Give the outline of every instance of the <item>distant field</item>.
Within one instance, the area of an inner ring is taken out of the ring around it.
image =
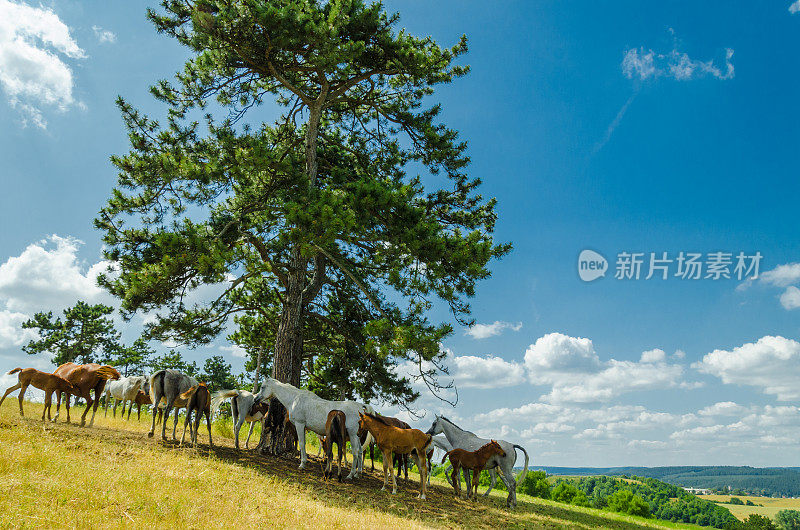
[[[754,506],[723,504],[720,505],[728,509],[736,517],[741,520],[746,519],[749,515],[754,513],[767,516],[773,519],[777,512],[783,509],[791,509],[800,510],[800,499],[796,498],[778,498],[751,496],[727,495],[698,495],[698,497],[707,500],[727,503],[732,497],[736,497],[740,499],[744,502],[751,501],[755,504],[759,504],[764,506]]]
[[[229,438],[230,428],[223,422],[215,426],[215,449],[209,453],[206,433],[201,426],[199,451],[146,438],[150,417],[143,415],[141,422],[99,417],[92,429],[63,424],[43,424],[39,419],[41,404],[26,404],[27,419],[19,418],[15,399],[0,408],[0,492],[0,528],[224,528],[286,527],[291,528],[498,528],[608,528],[626,530],[650,528],[694,528],[698,527],[627,516],[518,495],[519,507],[513,512],[504,507],[505,491],[472,502],[456,499],[442,481],[435,480],[427,501],[417,501],[418,482],[400,481],[398,496],[380,491],[382,476],[375,471],[353,482],[322,482],[319,461],[313,458],[305,471],[297,470],[297,459],[258,456],[250,452],[236,453]],[[73,410],[73,418],[79,417],[80,408]]]

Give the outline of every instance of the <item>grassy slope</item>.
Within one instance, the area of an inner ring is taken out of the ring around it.
[[[40,405],[28,403],[26,409],[29,419],[19,418],[15,399],[0,409],[0,491],[8,493],[0,496],[0,527],[175,527],[179,528],[276,526],[317,527],[323,521],[326,528],[419,527],[474,527],[607,528],[630,529],[653,527],[684,528],[688,526],[618,515],[591,509],[573,507],[520,495],[517,511],[505,510],[503,491],[475,503],[456,499],[441,482],[430,489],[428,501],[415,500],[419,485],[401,481],[398,496],[379,491],[383,479],[375,472],[352,483],[322,482],[319,464],[315,459],[306,471],[297,470],[297,459],[258,457],[249,453],[236,454],[229,439],[222,436],[230,428],[223,424],[215,427],[215,450],[209,455],[205,433],[201,428],[201,451],[159,443],[145,437],[150,418],[143,415],[141,422],[99,417],[93,429],[62,424],[43,424],[39,419]]]
[[[741,520],[746,519],[749,515],[754,513],[767,516],[773,520],[776,513],[783,509],[789,509],[800,510],[800,498],[777,498],[753,496],[725,495],[703,495],[698,497],[708,500],[725,502],[720,505],[730,510],[732,514]],[[727,504],[731,497],[736,497],[740,499],[744,502],[751,501],[755,504],[759,504],[764,506],[757,506],[735,505]]]

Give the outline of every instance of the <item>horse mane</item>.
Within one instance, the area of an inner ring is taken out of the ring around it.
[[[364,415],[384,425],[392,427],[384,418],[379,415],[366,412],[365,411]]]
[[[477,436],[472,432],[462,428],[457,425],[451,420],[448,418],[444,416],[440,416],[440,419],[442,419],[446,421],[455,427],[467,433]]]

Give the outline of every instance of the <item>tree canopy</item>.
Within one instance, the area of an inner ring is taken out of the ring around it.
[[[431,323],[427,316],[434,303],[443,302],[459,324],[472,324],[469,302],[478,281],[489,276],[488,263],[510,251],[510,245],[494,243],[495,201],[477,193],[481,180],[468,174],[467,145],[440,121],[440,106],[427,104],[435,86],[464,75],[469,69],[453,62],[467,50],[465,37],[449,49],[396,28],[398,16],[387,14],[381,4],[352,0],[218,0],[162,1],[162,10],[147,12],[157,30],[176,39],[193,53],[174,83],[160,81],[151,92],[168,107],[165,125],[144,115],[120,98],[119,103],[129,132],[131,152],[111,158],[119,171],[118,186],[95,222],[105,232],[106,258],[120,263],[120,274],[101,281],[120,300],[124,315],[156,309],[161,317],[148,327],[151,336],[193,344],[210,342],[236,316],[242,342],[251,351],[266,341],[273,375],[283,381],[323,386],[340,395],[373,395],[403,404],[417,397],[395,366],[409,361],[430,389],[440,388],[436,376],[444,357],[439,344],[453,331],[450,322]],[[274,122],[258,122],[253,109],[271,101],[283,108]],[[221,294],[210,300],[188,301],[187,294],[208,283],[217,285]],[[205,109],[204,127],[191,117]]]
[[[75,305],[64,310],[63,317],[54,317],[52,312],[40,312],[22,324],[22,329],[35,329],[40,337],[23,346],[23,351],[29,354],[36,354],[47,351],[54,355],[52,362],[57,366],[67,362],[89,363],[94,362],[101,356],[107,356],[119,350],[119,333],[115,330],[113,322],[106,316],[113,312],[113,308],[102,304],[91,305],[79,300]]]

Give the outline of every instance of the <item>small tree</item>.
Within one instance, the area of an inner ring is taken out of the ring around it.
[[[757,514],[750,514],[744,522],[745,528],[749,529],[760,530],[777,530],[778,528],[773,521],[769,518],[763,515]]]
[[[781,530],[800,530],[800,511],[785,509],[777,512],[775,519],[778,526]]]
[[[47,351],[54,354],[52,362],[57,366],[67,362],[90,363],[101,357],[106,357],[119,350],[119,333],[115,330],[113,322],[106,316],[113,312],[113,308],[102,304],[91,305],[79,300],[76,305],[63,311],[64,316],[54,318],[52,312],[39,312],[31,319],[22,324],[23,329],[36,329],[40,339],[30,341],[22,350],[31,355]]]
[[[211,390],[216,390],[237,388],[238,383],[231,370],[231,365],[225,362],[223,356],[214,356],[205,360],[203,370],[199,378],[207,383]]]
[[[171,349],[170,351],[160,356],[153,358],[150,362],[150,367],[153,373],[165,369],[174,369],[185,373],[192,376],[198,375],[198,369],[197,365],[194,361],[190,363],[184,360],[180,352]]]
[[[115,366],[125,376],[136,374],[144,374],[150,366],[151,360],[151,356],[156,352],[148,344],[147,340],[143,337],[140,337],[130,346],[117,345],[112,351],[106,352],[100,361]]]

